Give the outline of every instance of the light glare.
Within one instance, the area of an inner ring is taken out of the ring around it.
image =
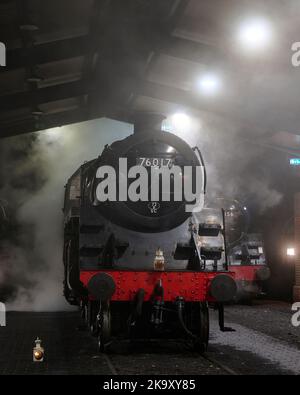
[[[238,34],[238,38],[240,42],[245,49],[256,50],[260,50],[266,48],[270,44],[272,36],[272,32],[271,25],[268,21],[260,18],[254,19],[244,22],[241,26]]]
[[[182,130],[184,131],[188,129],[191,121],[189,116],[184,113],[177,113],[172,116],[172,123],[177,130]]]
[[[287,256],[294,257],[296,255],[295,250],[296,249],[292,247],[288,247],[290,248],[287,248]]]
[[[211,74],[207,74],[202,77],[199,81],[199,88],[201,92],[207,95],[213,95],[219,92],[219,91],[221,87],[221,82],[220,78],[216,75]]]
[[[52,143],[53,143],[61,139],[62,137],[62,128],[60,127],[56,127],[54,128],[48,129],[43,132],[42,131],[43,135],[47,141],[47,142]]]

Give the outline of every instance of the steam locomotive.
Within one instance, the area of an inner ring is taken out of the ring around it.
[[[235,273],[235,278],[237,286],[237,294],[235,298],[236,302],[249,301],[263,295],[263,290],[264,284],[269,278],[271,273],[266,261],[264,244],[262,235],[258,233],[248,233],[249,223],[249,216],[247,208],[242,206],[237,200],[230,200],[222,199],[225,214],[226,240],[229,268],[231,272]]]
[[[148,172],[166,166],[178,166],[182,171],[179,177],[186,177],[183,172],[185,166],[201,167],[204,180],[201,194],[205,191],[206,181],[205,167],[201,152],[197,147],[192,148],[184,141],[171,133],[162,131],[161,124],[163,117],[144,115],[136,120],[134,134],[105,148],[99,157],[83,164],[69,179],[65,188],[64,219],[64,296],[70,304],[79,306],[92,334],[97,337],[100,352],[116,337],[125,336],[131,339],[146,338],[177,338],[186,339],[194,349],[203,352],[207,349],[209,336],[209,305],[218,311],[220,330],[231,330],[224,325],[224,303],[233,300],[237,288],[233,274],[229,272],[225,241],[224,210],[205,207],[200,212],[186,212],[185,201],[166,201],[162,195],[154,201],[131,200],[99,201],[97,192],[100,182],[98,169],[104,166],[112,166],[116,171],[116,179],[120,180],[119,158],[125,158],[133,166],[139,164]],[[172,175],[171,184],[176,183]]]

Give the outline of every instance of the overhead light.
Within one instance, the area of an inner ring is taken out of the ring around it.
[[[191,120],[189,116],[187,114],[183,113],[175,113],[171,118],[172,123],[175,129],[179,130],[183,130],[183,131],[188,129],[190,125]]]
[[[177,112],[172,113],[174,114],[169,114],[167,118],[163,127],[164,131],[174,134],[187,142],[191,146],[197,145],[199,134],[202,128],[202,124],[201,120],[191,112],[186,113],[184,109],[180,109],[178,108]]]
[[[220,90],[222,84],[220,78],[215,74],[206,74],[201,77],[198,84],[200,92],[206,95],[213,95],[217,94]]]
[[[262,18],[256,18],[248,20],[241,24],[238,33],[238,40],[245,50],[247,51],[248,49],[252,51],[261,50],[266,48],[270,45],[272,38],[272,29],[271,24],[269,21]]]
[[[286,254],[288,255],[286,256],[293,257],[297,254],[296,253],[295,248],[293,247],[288,247],[287,250]]]

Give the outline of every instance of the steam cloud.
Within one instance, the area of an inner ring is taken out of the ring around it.
[[[0,240],[0,299],[5,300],[9,310],[52,311],[64,310],[68,307],[62,295],[63,268],[62,263],[63,231],[63,218],[62,214],[64,186],[72,173],[85,161],[98,156],[102,152],[103,146],[119,138],[123,138],[132,132],[131,126],[103,119],[72,126],[54,129],[36,134],[5,139],[0,142],[0,157],[1,173],[0,198],[9,202],[9,208],[12,217],[13,229],[9,229],[4,239]]]
[[[191,117],[191,121],[188,128],[184,133],[182,130],[174,131],[177,135],[185,140],[192,146],[198,145],[203,155],[206,166],[208,183],[206,201],[213,206],[216,197],[224,197],[228,199],[237,199],[245,203],[252,203],[255,208],[260,213],[279,204],[283,198],[283,194],[278,189],[276,183],[276,176],[270,158],[274,158],[274,152],[256,142],[257,138],[251,135],[247,138],[243,138],[246,134],[237,124],[216,116],[204,112]],[[166,121],[172,124],[172,118]]]
[[[103,119],[55,129],[35,134],[7,139],[0,141],[0,198],[9,202],[9,208],[12,215],[12,227],[7,231],[4,239],[0,240],[0,299],[5,300],[10,310],[51,311],[64,310],[68,307],[62,295],[63,268],[62,262],[63,220],[62,213],[64,186],[72,173],[85,161],[98,156],[102,151],[104,145],[123,138],[132,133],[132,126]],[[264,173],[254,168],[258,157],[264,154],[264,149],[252,147],[237,138],[237,128],[215,117],[204,117],[202,126],[197,121],[188,133],[177,132],[192,145],[198,144],[203,152],[208,172],[208,194],[212,202],[215,196],[235,198],[250,196],[256,201],[261,211],[278,204],[282,196],[272,185],[271,174]]]

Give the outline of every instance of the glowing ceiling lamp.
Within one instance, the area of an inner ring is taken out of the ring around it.
[[[211,73],[212,74],[207,74],[202,76],[200,79],[198,84],[200,92],[206,95],[211,96],[216,94],[220,91],[221,87],[221,80],[219,76]]]
[[[263,18],[255,18],[244,21],[240,27],[238,33],[238,40],[243,48],[246,50],[257,51],[265,49],[271,44],[273,34],[272,29],[271,23],[267,20]]]
[[[295,257],[296,253],[295,248],[293,247],[289,247],[288,246],[287,251],[286,253],[288,257]]]
[[[180,130],[185,131],[190,127],[191,121],[190,117],[186,114],[182,112],[178,113],[175,113],[171,118],[172,125],[173,125],[176,130]]]

